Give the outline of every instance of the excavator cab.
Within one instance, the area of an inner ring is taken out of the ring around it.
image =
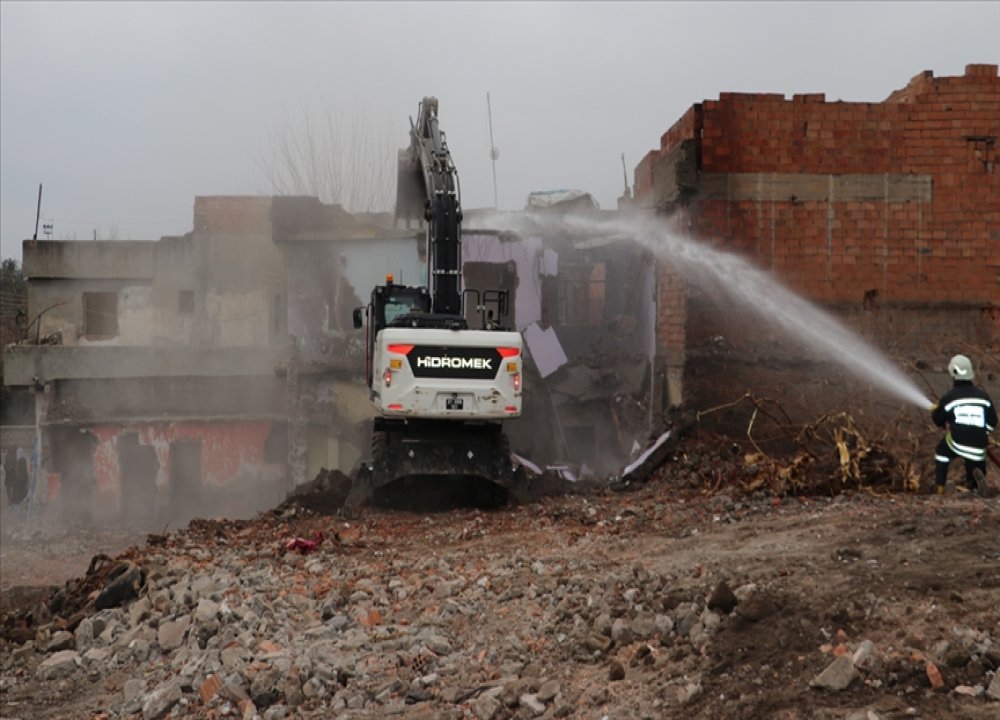
[[[372,359],[376,339],[379,332],[389,326],[407,326],[411,320],[430,314],[431,300],[427,288],[394,284],[394,275],[388,274],[385,285],[378,285],[373,289],[369,306],[355,308],[353,312],[353,324],[356,329],[363,327],[367,317],[366,338],[366,359],[367,381],[370,388],[372,382]]]
[[[369,319],[375,333],[402,317],[411,314],[422,314],[430,312],[430,297],[426,288],[398,285],[393,282],[393,275],[387,275],[386,285],[376,286],[373,290],[370,303],[367,307],[355,308],[353,316],[354,328],[359,329],[363,326],[366,313],[372,314]]]

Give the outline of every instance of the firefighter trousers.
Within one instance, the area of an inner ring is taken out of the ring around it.
[[[978,468],[985,476],[986,470],[986,460],[977,461],[965,458],[955,453],[943,437],[935,451],[935,484],[942,487],[946,484],[949,467],[952,460],[959,458],[964,460],[967,487],[971,490],[975,490],[977,486],[973,473]]]

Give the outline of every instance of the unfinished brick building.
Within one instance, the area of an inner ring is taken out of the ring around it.
[[[719,99],[695,104],[661,137],[659,148],[648,153],[635,170],[635,204],[665,216],[674,229],[743,255],[800,294],[831,309],[890,352],[924,360],[932,367],[960,349],[975,353],[994,372],[1000,325],[1000,83],[997,65],[968,65],[962,77],[936,77],[926,70],[881,102],[828,102],[823,95],[721,93]],[[714,400],[751,385],[746,374],[767,334],[735,308],[724,317],[707,313],[696,292],[664,266],[659,280],[661,358],[672,352],[672,367],[661,368],[661,376],[683,365],[686,399]],[[728,363],[716,345],[722,340],[732,352]],[[703,351],[714,340],[712,352]]]

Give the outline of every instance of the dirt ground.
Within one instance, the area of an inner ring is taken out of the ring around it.
[[[450,633],[455,653],[467,644],[469,660],[447,670],[420,694],[397,706],[375,704],[331,710],[308,699],[286,717],[401,717],[758,718],[964,718],[982,720],[1000,718],[1000,703],[983,695],[1000,661],[1000,501],[952,492],[944,498],[906,493],[853,492],[835,497],[788,498],[681,491],[665,479],[625,492],[602,491],[561,497],[485,512],[463,508],[429,514],[369,508],[351,525],[336,517],[305,514],[283,522],[264,516],[250,523],[221,524],[205,537],[189,538],[178,532],[167,544],[139,550],[138,558],[181,557],[193,547],[241,547],[225,561],[228,567],[272,556],[283,537],[327,537],[314,554],[273,559],[301,580],[302,564],[317,560],[350,579],[363,575],[378,582],[397,576],[417,590],[385,604],[375,624],[416,628],[426,622]],[[123,684],[137,669],[121,662],[56,680],[38,680],[36,668],[45,655],[31,652],[22,663],[4,662],[0,718],[156,717],[118,709]],[[101,543],[111,549],[127,538],[93,536],[87,551],[57,552],[43,544],[6,541],[3,550],[4,612],[23,601],[13,585],[58,584],[86,569],[84,557]],[[840,656],[862,650],[873,643],[871,659],[858,661],[858,678],[841,691],[809,687],[814,678]],[[201,702],[195,693],[161,717],[225,717],[229,710]],[[435,584],[445,565],[466,611],[448,614]],[[723,581],[740,598],[735,611],[706,608]],[[645,612],[657,614],[656,631],[635,630]],[[148,679],[165,668],[165,661],[150,660],[139,673]],[[538,704],[548,681],[558,689],[553,700]],[[701,631],[682,631],[686,617],[695,617]],[[198,564],[205,573],[223,564],[222,558]],[[269,589],[275,596],[294,589],[280,584]],[[502,686],[491,705],[484,694]],[[7,641],[0,646],[5,656],[15,648]],[[618,620],[633,622],[630,632]]]
[[[146,535],[140,532],[114,528],[98,530],[88,527],[80,527],[58,532],[44,531],[33,534],[23,532],[25,521],[15,516],[5,516],[2,521],[5,526],[0,535],[0,602],[15,587],[27,588],[60,585],[67,580],[84,574],[92,557],[100,553],[116,555],[132,545],[144,542]],[[7,608],[0,608],[1,616]]]

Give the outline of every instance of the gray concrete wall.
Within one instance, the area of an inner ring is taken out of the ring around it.
[[[13,386],[26,386],[58,380],[97,378],[145,378],[162,376],[179,377],[195,376],[212,377],[273,375],[277,363],[283,356],[281,348],[261,347],[196,347],[174,348],[139,347],[85,347],[20,345],[5,348],[5,384]]]
[[[487,262],[501,264],[511,262],[515,263],[518,283],[514,297],[513,319],[517,329],[521,331],[542,319],[542,278],[547,268],[545,263],[538,263],[545,244],[540,237],[517,238],[504,241],[498,233],[471,229],[463,232],[463,263]],[[555,274],[558,265],[557,254],[550,253],[549,269]]]
[[[354,329],[351,316],[354,308],[367,305],[371,291],[376,285],[385,284],[386,273],[393,273],[396,282],[412,285],[426,284],[426,266],[420,256],[418,237],[411,237],[372,240],[316,241],[284,244],[288,276],[288,333],[298,339],[302,365],[335,369],[341,367],[333,359],[345,356],[359,357],[358,367],[364,367],[363,351],[364,331]]]
[[[223,234],[203,235],[195,232],[196,261],[193,276],[196,281],[196,330],[192,339],[195,343],[227,346],[283,344],[288,334],[284,316],[287,299],[285,254],[272,241],[269,233]]]
[[[283,420],[286,416],[284,379],[273,374],[257,376],[217,376],[213,377],[161,376],[153,377],[61,380],[54,382],[47,414],[43,420],[44,424],[77,423],[101,423],[142,420],[152,421],[266,419]]]
[[[270,232],[219,232],[208,230],[180,237],[168,237],[156,242],[128,241],[68,242],[46,241],[24,245],[24,263],[29,279],[29,318],[34,318],[41,312],[40,337],[55,335],[64,346],[90,344],[132,346],[167,345],[210,345],[238,347],[284,343],[286,278],[284,254],[271,240]],[[118,292],[118,336],[110,339],[91,340],[84,335],[84,292]],[[181,292],[191,292],[193,299],[190,308],[181,308]]]
[[[87,279],[31,279],[28,285],[28,310],[29,322],[37,319],[38,325],[31,328],[30,340],[34,341],[37,331],[40,338],[55,336],[62,345],[84,345],[94,341],[103,344],[142,344],[132,337],[142,325],[141,309],[148,301],[149,286],[148,281],[85,278]],[[119,337],[111,340],[91,341],[84,334],[83,294],[92,292],[118,292]]]
[[[149,279],[153,276],[155,263],[154,256],[157,243],[151,241],[133,240],[111,241],[35,241],[25,240],[22,247],[23,267],[25,276],[32,280],[41,279],[75,278],[80,279]]]

